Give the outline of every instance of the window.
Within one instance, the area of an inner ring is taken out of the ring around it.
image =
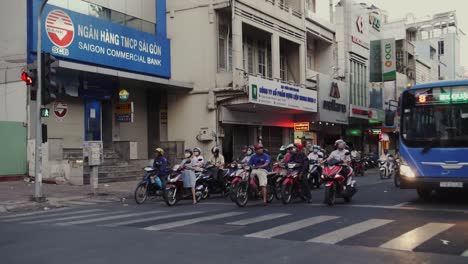
[[[218,13],[218,69],[221,71],[232,71],[232,41],[230,23],[229,18],[231,17],[224,13]]]
[[[280,73],[281,79],[282,81],[286,82],[288,81],[287,70],[287,61],[285,56],[280,55]]]
[[[266,55],[265,42],[263,41],[258,41],[258,53],[257,51],[258,57],[258,74],[262,75],[260,76],[266,77],[267,75],[266,68]]]
[[[254,52],[253,41],[249,39],[246,39],[243,46],[244,56],[244,69],[247,73],[251,74],[255,74],[254,71]]]
[[[309,69],[314,70],[315,66],[314,59],[314,45],[313,47],[312,43],[308,43],[307,48],[307,62],[306,60],[307,69]]]
[[[360,62],[354,61],[356,60],[351,60],[350,64],[351,74],[350,78],[351,96],[351,104],[360,106],[367,107],[367,69],[366,65]]]
[[[444,41],[439,41],[438,44],[439,55],[444,55]]]

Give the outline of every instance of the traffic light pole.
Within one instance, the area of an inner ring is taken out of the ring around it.
[[[42,34],[42,27],[41,23],[42,15],[43,11],[48,0],[43,0],[40,7],[37,18],[37,80],[38,84],[37,88],[36,105],[36,117],[35,142],[35,185],[34,200],[38,202],[44,201],[42,189],[42,129],[41,112],[42,73]]]

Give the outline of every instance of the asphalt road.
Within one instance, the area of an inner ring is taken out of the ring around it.
[[[143,205],[137,205],[132,201],[107,204],[91,204],[51,210],[21,213],[14,215],[0,216],[0,254],[2,263],[61,263],[132,263],[136,262],[207,263],[308,263],[312,262],[325,263],[468,263],[468,195],[450,192],[439,195],[430,202],[420,201],[414,190],[402,190],[394,188],[391,181],[381,181],[374,174],[358,179],[359,191],[349,205],[341,201],[333,208],[321,204],[323,193],[319,190],[313,191],[313,202],[307,205],[299,200],[287,207],[276,201],[267,208],[254,201],[244,208],[239,208],[229,201],[221,198],[211,199],[194,206],[186,200],[174,207],[168,207],[159,200],[148,201]]]

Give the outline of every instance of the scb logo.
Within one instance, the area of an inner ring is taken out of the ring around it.
[[[64,55],[68,55],[69,51],[66,48],[73,42],[75,30],[74,27],[73,22],[68,14],[61,10],[56,9],[49,12],[46,18],[45,27],[46,32],[49,39],[54,45],[52,52]]]

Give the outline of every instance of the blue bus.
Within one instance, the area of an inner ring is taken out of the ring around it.
[[[400,157],[401,161],[400,172],[400,188],[405,189],[416,189],[420,198],[428,200],[434,191],[443,188],[468,189],[468,80],[463,81],[449,81],[437,82],[413,86],[402,93],[400,100]]]

